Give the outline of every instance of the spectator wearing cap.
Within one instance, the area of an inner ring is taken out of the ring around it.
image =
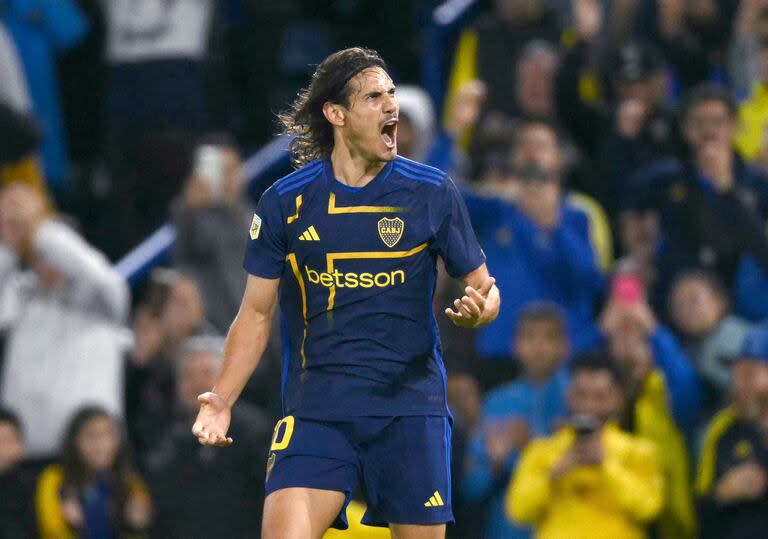
[[[728,292],[713,274],[700,270],[690,270],[679,275],[673,284],[668,301],[669,315],[681,339],[688,356],[692,361],[702,383],[704,406],[707,415],[717,410],[724,404],[728,391],[731,373],[730,364],[741,348],[743,339],[749,328],[749,324],[743,319],[731,313]]]
[[[598,352],[577,358],[570,366],[571,381],[567,397],[571,418],[566,425],[551,436],[533,441],[525,448],[506,495],[506,510],[511,519],[533,526],[536,539],[639,539],[648,537],[646,528],[661,510],[664,494],[663,480],[656,458],[656,450],[650,442],[620,430],[615,421],[622,407],[624,397],[621,373],[611,358]]]
[[[765,223],[768,216],[768,177],[760,171],[744,163],[732,149],[736,130],[736,107],[728,91],[712,84],[705,84],[692,90],[686,98],[681,109],[681,126],[689,148],[688,158],[681,160],[659,161],[640,171],[632,181],[632,195],[626,217],[631,226],[642,226],[636,221],[649,213],[658,217],[660,225],[660,236],[655,247],[655,261],[658,277],[655,299],[661,305],[675,275],[686,268],[701,267],[715,273],[729,291],[733,287],[735,275],[744,256],[750,255],[764,272],[768,269],[768,237],[765,230]]]
[[[0,539],[30,539],[37,535],[36,523],[33,500],[34,494],[34,484],[32,476],[23,468],[22,464],[25,454],[22,426],[18,417],[12,411],[2,408],[0,412]]]
[[[700,459],[695,488],[699,503],[699,520],[702,539],[751,539],[764,536],[768,525],[768,329],[751,329],[744,340],[743,345],[732,365],[731,404],[714,417],[707,429]]]
[[[11,185],[0,192],[0,328],[7,330],[0,396],[0,402],[16,411],[25,427],[27,452],[31,458],[51,458],[56,452],[69,416],[86,403],[97,403],[112,413],[120,413],[122,409],[123,378],[122,356],[128,340],[124,326],[130,299],[127,285],[102,254],[89,245],[72,229],[52,216],[41,193],[25,185]]]
[[[595,344],[599,338],[593,315],[593,305],[604,289],[605,279],[595,246],[600,242],[599,230],[594,227],[587,213],[564,196],[562,181],[564,166],[557,129],[545,120],[532,119],[520,124],[512,158],[513,172],[497,186],[495,197],[467,195],[467,203],[473,225],[484,247],[489,265],[499,285],[507,290],[505,306],[495,324],[481,330],[477,336],[477,353],[484,358],[509,358],[509,335],[514,334],[522,308],[532,301],[552,301],[564,310],[569,340],[573,351],[577,353]]]
[[[567,377],[564,366],[568,353],[567,334],[562,310],[555,305],[542,303],[529,305],[522,312],[514,340],[515,354],[522,366],[522,375],[520,379],[493,389],[485,397],[479,427],[470,442],[462,481],[464,497],[471,502],[488,504],[488,511],[482,535],[483,539],[522,539],[530,537],[530,529],[518,526],[508,520],[504,510],[504,492],[522,451],[532,438],[550,435],[567,416],[565,400]]]
[[[165,538],[176,537],[191,539],[218,537],[230,539],[245,539],[259,536],[267,455],[271,433],[270,420],[262,411],[245,403],[240,403],[233,409],[229,434],[235,442],[226,450],[202,446],[188,433],[199,408],[198,396],[212,388],[223,365],[223,338],[203,336],[188,339],[181,346],[175,364],[175,388],[176,400],[173,413],[163,418],[164,425],[153,442],[145,460],[145,468],[155,506],[155,525],[152,536]]]
[[[590,194],[602,202],[611,215],[615,216],[625,193],[625,183],[627,175],[658,158],[676,155],[682,147],[674,114],[665,104],[664,82],[666,75],[666,66],[658,50],[647,42],[631,41],[608,53],[606,79],[600,83],[604,88],[602,100],[587,101],[584,96],[584,74],[599,68],[590,64],[592,49],[598,45],[595,32],[582,36],[581,41],[565,56],[557,84],[557,98],[559,115],[570,135],[592,160],[600,181],[596,182]]]

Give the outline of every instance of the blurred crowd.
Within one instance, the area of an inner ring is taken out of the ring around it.
[[[260,2],[245,0],[4,0],[0,13],[0,539],[258,538],[267,452],[280,409],[280,329],[232,413],[232,448],[200,447],[190,433],[199,394],[210,389],[222,364],[224,335],[239,306],[245,280],[242,262],[254,199],[266,186],[246,185],[242,157],[274,135],[273,112],[287,105],[323,56],[346,45],[373,46],[389,61],[400,105],[398,153],[448,171],[459,186],[503,299],[499,320],[476,333],[455,328],[440,315],[453,423],[453,503],[457,521],[448,536],[459,539],[755,539],[768,530],[768,0],[490,0],[475,2],[473,15],[449,42],[445,95],[438,101],[418,85],[421,38],[437,1]],[[113,264],[165,221],[175,226],[171,259],[129,285]],[[436,312],[458,292],[446,277],[437,288]],[[379,537],[355,527],[339,537]],[[350,506],[359,523],[363,499]]]

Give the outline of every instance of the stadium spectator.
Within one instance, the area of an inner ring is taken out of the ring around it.
[[[152,535],[157,538],[180,537],[187,539],[218,537],[234,539],[259,537],[261,509],[264,494],[265,466],[271,433],[269,419],[262,411],[241,402],[232,411],[231,435],[236,442],[225,451],[212,447],[201,447],[190,434],[190,428],[199,407],[197,396],[212,388],[223,363],[223,339],[205,336],[188,339],[182,345],[175,367],[177,373],[175,391],[177,398],[173,412],[162,418],[163,424],[148,453],[145,466],[156,509],[156,519]]]
[[[686,98],[680,113],[682,129],[690,150],[688,158],[682,161],[660,161],[640,171],[634,181],[634,194],[628,202],[635,210],[656,212],[660,218],[661,236],[656,255],[659,280],[654,298],[661,305],[675,275],[684,269],[699,266],[714,272],[730,291],[739,263],[744,255],[750,254],[764,271],[768,268],[768,237],[765,231],[765,221],[768,216],[768,180],[763,173],[743,162],[735,153],[732,146],[736,130],[736,112],[734,103],[727,90],[706,83],[692,90]]]
[[[37,535],[33,500],[34,486],[31,475],[27,473],[21,466],[25,451],[21,424],[17,416],[8,410],[0,409],[0,539],[31,539]]]
[[[225,333],[238,310],[245,285],[245,276],[241,267],[247,239],[246,231],[252,219],[252,210],[244,203],[240,153],[234,140],[226,134],[214,134],[203,138],[198,146],[193,171],[188,179],[174,216],[177,235],[174,251],[174,265],[182,272],[196,281],[202,296],[206,317],[219,332]]]
[[[707,429],[696,480],[696,493],[698,497],[701,539],[744,539],[763,536],[768,525],[768,445],[765,440],[768,418],[768,330],[754,329],[747,334],[742,347],[732,365],[731,404],[714,417]]]
[[[17,412],[27,431],[26,445],[29,456],[35,458],[51,457],[56,453],[63,430],[71,414],[86,403],[99,403],[111,412],[122,410],[122,355],[126,340],[122,325],[127,315],[129,296],[126,284],[101,254],[84,242],[79,235],[51,215],[41,194],[24,185],[13,185],[0,191],[0,327],[7,329],[0,401]]]
[[[449,94],[453,94],[468,81],[479,78],[487,85],[488,98],[485,103],[486,111],[514,114],[516,78],[518,73],[512,67],[516,65],[519,56],[525,45],[536,38],[555,44],[559,42],[563,28],[560,13],[545,0],[494,0],[495,11],[480,17],[472,27],[464,31],[459,39],[452,69]]]
[[[614,282],[613,290],[601,321],[610,355],[626,375],[625,407],[621,425],[626,431],[652,442],[656,446],[657,461],[664,478],[664,503],[655,528],[657,537],[668,539],[692,538],[695,533],[695,519],[690,480],[690,465],[684,434],[693,429],[699,416],[699,393],[698,380],[692,365],[673,336],[657,322],[647,303],[633,291],[627,275],[620,275]]]
[[[162,223],[167,216],[170,202],[179,191],[186,175],[196,139],[207,123],[203,69],[215,4],[212,0],[185,1],[172,3],[144,0],[137,2],[104,2],[106,29],[106,55],[108,64],[109,82],[106,99],[106,156],[116,201],[110,233],[109,254],[112,258],[122,255]]]
[[[69,186],[68,155],[59,100],[59,94],[56,71],[56,54],[72,46],[86,34],[89,25],[73,0],[11,0],[4,3],[4,22],[15,43],[25,73],[34,111],[44,130],[42,154],[47,182],[53,192],[64,192]]]
[[[531,442],[520,457],[520,462],[507,491],[506,506],[508,515],[515,520],[533,526],[537,539],[592,539],[596,537],[630,539],[647,537],[646,526],[659,514],[664,498],[663,478],[656,461],[656,452],[652,444],[638,437],[622,432],[615,423],[622,407],[623,394],[621,373],[611,358],[600,353],[579,357],[571,366],[571,383],[568,393],[568,404],[573,416],[571,423],[551,436]]]
[[[765,105],[768,95],[766,91],[768,79],[768,34],[765,27],[768,14],[767,6],[758,1],[751,0],[741,2],[737,16],[730,54],[730,67],[733,91],[736,96],[742,100],[738,108],[739,128],[735,141],[736,148],[744,159],[755,164],[764,170],[768,170],[768,147],[766,143],[765,131],[768,126],[768,115],[765,110]]]
[[[487,507],[487,515],[481,536],[488,539],[522,539],[530,536],[530,530],[516,525],[507,519],[504,508],[504,493],[521,452],[532,438],[550,435],[566,416],[565,393],[568,378],[562,367],[568,353],[567,335],[564,318],[559,307],[547,304],[533,304],[526,307],[521,314],[514,341],[515,354],[522,365],[522,378],[492,390],[485,396],[480,424],[470,444],[462,482],[464,495],[470,502],[481,503]]]
[[[503,192],[494,198],[466,195],[468,209],[474,226],[498,284],[506,290],[505,305],[495,323],[478,331],[477,350],[481,357],[490,359],[509,357],[509,335],[513,334],[522,307],[532,301],[543,300],[555,302],[565,310],[569,340],[574,352],[581,352],[597,342],[598,335],[593,316],[593,305],[602,292],[605,284],[595,249],[590,242],[594,228],[587,213],[564,198],[562,185],[563,161],[556,130],[545,120],[531,120],[520,126],[512,160],[514,171],[507,181],[516,182],[517,200],[511,204]]]
[[[176,270],[159,269],[152,272],[146,294],[134,312],[134,345],[126,363],[125,402],[127,420],[130,440],[141,459],[150,441],[156,438],[174,408],[174,361],[184,340],[196,334],[211,334],[215,333],[206,320],[199,289],[195,281]]]
[[[59,462],[46,468],[39,477],[35,502],[41,539],[72,539],[76,537],[110,538],[123,539],[143,537],[152,517],[152,506],[147,489],[132,463],[130,450],[121,432],[121,424],[103,408],[88,406],[78,411],[68,426]]]
[[[595,72],[602,70],[590,60],[595,56],[594,47],[602,46],[596,30],[586,35],[566,54],[557,82],[557,101],[559,116],[576,143],[591,158],[598,173],[599,182],[594,182],[587,193],[601,201],[614,217],[625,194],[624,186],[628,174],[660,157],[676,155],[680,150],[681,144],[674,113],[664,105],[665,65],[660,53],[649,44],[635,39],[607,53],[605,80],[596,79]],[[604,98],[599,100],[597,90],[603,86]],[[586,81],[591,81],[597,87],[592,91],[587,90],[590,86]]]
[[[554,118],[556,113],[555,104],[555,81],[559,66],[559,56],[557,48],[547,41],[532,41],[523,48],[516,66],[517,73],[514,94],[515,116]]]
[[[436,119],[433,106],[429,95],[420,87],[412,85],[399,85],[396,91],[399,106],[398,125],[398,154],[415,161],[433,164],[428,162],[428,157],[433,151],[433,145],[436,135]]]
[[[730,363],[741,348],[743,339],[749,328],[749,324],[741,318],[729,313],[729,299],[728,292],[714,275],[701,270],[692,270],[681,274],[677,277],[670,292],[669,305],[670,317],[681,338],[688,357],[693,361],[703,385],[705,406],[707,412],[715,411],[721,407],[727,394],[730,381]]]

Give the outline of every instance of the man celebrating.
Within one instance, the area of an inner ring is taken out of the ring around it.
[[[449,462],[450,423],[445,394],[445,373],[432,305],[438,255],[442,258],[450,276],[463,278],[466,293],[444,312],[457,325],[474,329],[495,320],[499,307],[499,293],[490,277],[459,192],[444,172],[397,156],[398,105],[393,84],[378,53],[354,47],[333,54],[319,65],[309,87],[281,118],[287,132],[296,135],[292,145],[293,160],[302,168],[275,183],[262,197],[252,223],[245,263],[249,276],[243,302],[227,338],[224,369],[212,391],[200,396],[201,409],[192,431],[202,444],[230,445],[227,431],[232,407],[265,347],[279,289],[285,351],[282,382],[285,417],[277,424],[268,461],[263,538],[320,538],[329,526],[346,528],[345,507],[359,481],[369,506],[363,523],[390,527],[395,538],[444,538],[446,522],[452,521]]]

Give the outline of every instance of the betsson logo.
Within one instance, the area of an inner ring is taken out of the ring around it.
[[[343,273],[336,269],[332,273],[313,270],[305,265],[305,272],[309,281],[314,284],[319,284],[327,288],[333,287],[340,288],[372,288],[374,287],[383,288],[405,283],[406,278],[404,270],[397,270],[389,272],[371,273],[355,273],[353,272]]]

